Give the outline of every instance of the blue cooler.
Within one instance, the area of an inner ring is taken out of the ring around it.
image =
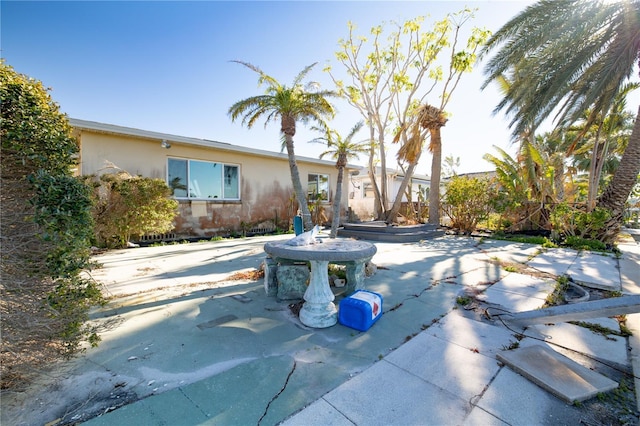
[[[377,293],[365,290],[358,290],[350,296],[342,300],[339,305],[339,323],[348,327],[361,331],[366,331],[379,319],[382,314],[382,306],[383,300],[381,295]]]

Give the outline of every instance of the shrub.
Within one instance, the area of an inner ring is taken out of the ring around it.
[[[493,234],[492,238],[500,240],[505,240],[515,242],[531,244],[538,244],[544,247],[549,248],[555,248],[558,246],[544,236],[532,235],[510,234],[508,235],[501,232],[498,232]]]
[[[0,61],[0,93],[1,119],[0,137],[2,145],[0,176],[0,232],[2,243],[0,269],[2,280],[0,287],[0,305],[2,344],[1,358],[2,388],[16,388],[30,380],[38,370],[61,356],[73,354],[85,339],[95,343],[96,337],[85,325],[89,305],[102,301],[96,284],[82,278],[81,271],[90,266],[90,238],[92,226],[88,188],[71,175],[79,149],[67,119],[60,111],[40,82],[15,72],[10,66]]]
[[[90,243],[93,233],[93,221],[91,215],[91,208],[90,189],[75,177],[62,175],[55,176],[40,170],[33,175],[29,176],[28,180],[35,192],[35,196],[29,201],[35,208],[34,221],[39,225],[41,232],[39,236],[42,240],[51,244],[51,249],[46,255],[45,259],[49,276],[56,278],[67,278],[87,267],[90,254]]]
[[[597,207],[588,213],[583,205],[579,208],[570,206],[566,203],[562,203],[555,206],[551,212],[550,219],[554,235],[554,238],[568,237],[573,236],[597,241],[597,237],[606,226],[611,214],[608,210]]]
[[[443,209],[451,220],[451,226],[466,233],[470,233],[475,230],[479,221],[485,219],[488,215],[490,211],[490,199],[491,187],[488,180],[482,179],[454,176],[446,186],[446,192],[444,196]]]
[[[565,245],[575,249],[581,250],[600,251],[607,251],[607,245],[601,241],[574,236],[567,236],[565,241]]]
[[[129,173],[121,172],[105,174],[99,177],[88,177],[94,184],[94,206],[93,214],[96,225],[96,244],[111,247],[125,247],[132,237],[139,237],[146,234],[167,232],[173,228],[173,220],[176,214],[178,202],[170,197],[172,191],[163,180],[129,175]]]
[[[485,224],[488,229],[496,231],[500,231],[508,229],[512,226],[512,222],[509,219],[498,213],[493,212],[488,215],[486,219],[483,223]]]

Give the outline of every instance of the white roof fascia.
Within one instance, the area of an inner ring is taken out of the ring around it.
[[[235,145],[227,143],[163,133],[97,122],[71,118],[69,118],[69,122],[72,127],[79,130],[86,129],[106,133],[117,134],[161,141],[164,140],[174,143],[212,148],[220,150],[273,158],[284,159],[288,159],[288,155],[284,153],[278,153],[270,151]],[[296,155],[296,161],[299,161],[324,165],[335,165],[335,162]]]

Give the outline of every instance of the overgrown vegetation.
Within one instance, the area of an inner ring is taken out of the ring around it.
[[[478,223],[482,220],[486,219],[491,210],[492,190],[490,183],[488,179],[481,179],[455,176],[446,184],[446,191],[442,205],[443,209],[451,220],[451,226],[468,234],[476,230]]]
[[[551,248],[558,246],[550,240],[546,236],[533,235],[511,234],[506,234],[502,232],[497,232],[492,235],[492,238],[501,240],[505,240],[522,243],[537,244],[541,245],[544,247]]]
[[[565,275],[557,277],[556,281],[556,285],[553,292],[548,295],[546,299],[543,307],[547,307],[559,305],[564,304],[564,295],[569,287],[569,277]]]
[[[568,321],[568,323],[582,327],[588,329],[597,334],[599,334],[605,337],[612,335],[623,337],[627,337],[633,335],[628,328],[620,328],[620,330],[614,330],[596,323],[592,323],[584,321]]]
[[[474,300],[469,296],[459,296],[456,298],[456,302],[458,305],[465,306],[469,305]]]
[[[443,197],[443,209],[451,220],[450,227],[469,235],[480,227],[493,232],[493,238],[526,243],[539,244],[547,248],[562,246],[579,250],[602,251],[615,251],[614,247],[597,239],[611,217],[609,211],[597,207],[588,212],[582,204],[570,205],[565,202],[548,206],[542,204],[537,208],[531,208],[531,202],[522,200],[522,194],[514,188],[507,191],[501,179],[493,180],[454,176],[446,186],[446,192]]]
[[[544,236],[535,236],[516,234],[505,234],[500,232],[496,232],[491,237],[495,239],[532,244],[538,244],[545,248],[556,248],[561,246],[578,250],[583,250],[603,252],[616,252],[616,249],[609,246],[597,240],[592,240],[574,236],[570,236],[563,240],[555,242]]]
[[[177,212],[178,202],[174,199],[170,198],[171,190],[162,179],[156,179],[137,176],[133,176],[122,170],[116,169],[114,173],[103,174],[99,177],[93,176],[85,177],[93,187],[92,197],[94,201],[94,207],[92,211],[95,222],[95,243],[100,246],[107,247],[126,247],[132,237],[138,237],[150,233],[163,233],[169,231],[173,228],[173,221]]]
[[[82,270],[90,267],[90,242],[93,227],[89,189],[72,175],[79,148],[67,120],[41,83],[19,73],[1,61],[0,66],[1,141],[2,147],[0,178],[0,235],[2,244],[1,259],[0,307],[2,340],[1,363],[1,388],[15,388],[27,382],[42,368],[61,356],[69,356],[76,352],[83,341],[96,342],[98,337],[85,324],[89,306],[101,302],[100,290],[95,283],[82,277]]]
[[[442,145],[441,129],[448,120],[446,109],[463,75],[471,71],[476,62],[476,53],[489,36],[489,31],[477,27],[469,29],[466,41],[462,36],[463,30],[475,15],[471,9],[465,8],[425,27],[423,15],[401,23],[391,22],[378,25],[360,35],[355,24],[348,22],[348,35],[340,40],[336,58],[348,75],[344,81],[340,73],[329,66],[325,68],[336,85],[338,94],[361,114],[369,131],[369,149],[368,172],[373,192],[375,216],[378,220],[395,221],[400,210],[403,197],[425,147],[431,154],[431,187],[440,188]],[[389,142],[398,143],[397,160],[405,174],[395,194],[389,193],[388,175],[384,172],[388,166]],[[439,191],[431,191],[429,203],[429,223],[439,224],[440,212]]]
[[[575,242],[587,240],[595,241],[611,216],[610,211],[597,207],[588,212],[582,209],[568,205],[567,203],[561,203],[554,207],[551,213],[551,222],[555,237],[559,239],[563,237],[570,238]],[[602,247],[606,247],[603,242]]]

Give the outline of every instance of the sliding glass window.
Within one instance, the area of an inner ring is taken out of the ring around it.
[[[219,163],[194,160],[169,158],[168,163],[168,185],[172,190],[172,195],[177,198],[203,199],[210,200],[240,200],[239,183],[239,166]]]

